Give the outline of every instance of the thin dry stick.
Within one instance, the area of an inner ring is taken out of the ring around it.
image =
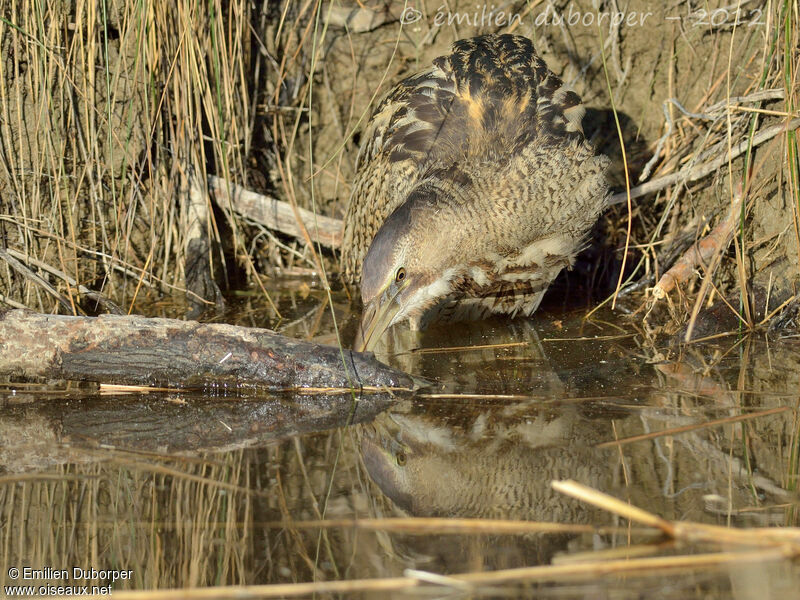
[[[605,46],[603,41],[602,30],[598,21],[598,31],[601,43],[601,55],[604,73],[617,132],[620,144],[625,180],[625,193],[624,198],[627,204],[627,224],[625,244],[618,280],[613,296],[612,305],[612,310],[615,308],[618,295],[623,283],[626,264],[631,240],[632,224],[633,220],[632,211],[632,201],[631,186],[627,155],[624,137],[621,127],[608,72],[605,53]]]
[[[644,524],[649,527],[656,528],[673,537],[674,527],[672,523],[653,514],[631,505],[626,502],[571,480],[552,481],[551,486],[554,490],[591,504],[608,512],[614,513],[624,518]]]
[[[543,338],[541,342],[563,342],[586,341],[598,341],[611,340],[624,339],[636,336],[636,333],[626,333],[624,334],[597,336],[589,336],[569,338]]]
[[[763,318],[756,326],[761,326],[770,321],[772,317],[779,313],[791,303],[796,301],[800,298],[800,294],[790,297]]]
[[[284,388],[276,391],[281,392],[292,393],[298,395],[351,395],[354,393],[389,393],[397,391],[404,392],[410,392],[415,391],[410,388],[381,386],[361,386],[357,387],[304,387]]]
[[[652,290],[652,295],[657,300],[662,299],[678,285],[685,282],[689,279],[696,268],[702,265],[709,265],[709,274],[713,271],[714,258],[726,249],[732,238],[735,225],[740,215],[743,193],[739,187],[727,214],[706,237],[691,246],[659,280]]]
[[[643,544],[628,544],[602,549],[594,549],[557,555],[553,557],[551,564],[558,565],[573,564],[589,562],[607,561],[623,559],[640,558],[648,556],[655,556],[662,551],[674,548],[675,544],[672,540],[666,540]]]
[[[568,524],[553,522],[539,522],[533,521],[466,518],[406,517],[394,518],[335,519],[300,521],[279,521],[259,522],[258,527],[281,529],[353,528],[368,531],[398,532],[409,534],[469,534],[473,535],[496,534],[518,535],[523,534],[561,534],[566,533],[579,534],[583,533],[616,534],[629,531],[625,528],[609,526],[599,527],[583,524]],[[657,530],[650,528],[641,528],[635,533],[645,535],[653,535]]]
[[[691,338],[701,306],[705,299],[709,288],[712,284],[712,276],[720,262],[723,254],[733,236],[735,224],[740,214],[744,194],[742,190],[741,184],[737,184],[730,212],[724,221],[716,226],[709,238],[715,236],[720,239],[710,239],[707,244],[707,253],[713,252],[706,272],[706,276],[703,280],[692,309],[684,340],[689,343]],[[739,320],[746,325],[752,321],[748,317],[746,322],[740,314],[729,305]],[[739,211],[738,215],[735,210]],[[719,246],[715,247],[718,242]]]
[[[491,394],[469,393],[464,394],[454,393],[427,393],[423,394],[418,394],[414,397],[424,399],[460,399],[464,400],[475,399],[500,400],[525,400],[542,398],[538,396],[515,394]]]
[[[744,313],[744,318],[737,314],[746,325],[752,326],[753,322],[747,288],[747,278],[745,270],[743,254],[744,250],[744,237],[741,238],[741,248],[738,242],[734,244],[736,263],[736,271],[739,277],[740,303]],[[742,184],[738,183],[734,186],[734,180],[731,150],[733,139],[733,130],[732,111],[727,110],[726,115],[726,125],[727,131],[726,140],[728,151],[727,169],[729,194],[731,198],[731,205],[741,204]],[[709,271],[693,308],[692,315],[687,330],[686,340],[691,339],[691,332],[695,325],[701,302],[704,300],[707,287],[711,282],[713,271]],[[726,72],[726,95],[727,103],[730,104],[731,92],[731,77],[734,43],[738,23],[735,19],[729,43],[728,62]],[[739,219],[743,228],[745,215],[745,211],[740,209]],[[717,263],[723,252],[720,248],[715,256]],[[747,157],[745,161],[747,167]]]
[[[513,33],[516,28],[523,23],[523,21],[527,19],[527,16],[531,11],[544,2],[544,0],[534,0],[526,3],[525,9],[515,15],[512,15],[511,21],[507,29],[507,33]],[[519,19],[514,18],[517,15]]]
[[[276,393],[291,393],[302,396],[327,395],[349,395],[353,393],[388,393],[397,391],[404,392],[412,392],[412,388],[379,386],[361,386],[359,387],[291,387],[272,390]],[[101,393],[141,393],[164,392],[174,392],[185,393],[192,390],[192,388],[179,388],[153,387],[142,385],[132,385],[110,384],[101,383],[99,389]]]
[[[637,198],[666,188],[681,182],[687,183],[698,180],[714,172],[729,161],[728,152],[713,160],[694,167],[690,169],[681,171],[655,179],[630,189],[630,198]],[[791,121],[773,126],[763,130],[754,136],[750,147],[754,148],[782,133],[794,130],[800,127],[800,117]],[[730,160],[735,159],[746,151],[750,140],[744,140],[731,148]],[[628,196],[624,191],[611,196],[607,206],[619,204],[626,202]]]
[[[424,354],[443,353],[467,351],[477,350],[494,349],[507,348],[523,346],[528,346],[530,342],[510,342],[508,343],[489,344],[469,346],[439,347],[429,348],[413,348],[407,353],[418,354]]]
[[[595,448],[603,448],[625,444],[688,432],[753,419],[764,416],[782,413],[792,410],[790,407],[779,407],[754,413],[723,418],[701,423],[672,428],[605,442],[596,445]]]

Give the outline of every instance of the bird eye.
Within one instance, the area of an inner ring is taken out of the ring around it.
[[[398,466],[404,466],[406,463],[407,458],[406,457],[405,453],[401,452],[398,452],[395,457],[396,458],[396,462]]]
[[[404,267],[400,267],[397,271],[396,275],[395,280],[398,283],[402,282],[405,278],[406,275]]]

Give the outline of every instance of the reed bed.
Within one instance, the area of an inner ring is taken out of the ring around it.
[[[100,6],[84,1],[46,5],[25,0],[5,4],[0,15],[0,93],[3,196],[0,202],[0,302],[45,311],[80,312],[128,311],[139,301],[173,295],[205,308],[221,305],[222,292],[249,286],[266,296],[265,280],[277,275],[317,276],[325,287],[336,283],[337,251],[314,244],[306,226],[289,236],[236,211],[225,194],[208,194],[207,180],[218,190],[228,182],[322,217],[341,218],[348,200],[359,136],[376,98],[395,81],[444,52],[453,40],[491,31],[511,31],[530,36],[550,66],[582,95],[590,109],[585,128],[595,143],[614,160],[615,207],[605,214],[592,249],[581,258],[574,279],[591,299],[636,295],[632,305],[656,332],[689,322],[690,337],[701,309],[723,299],[730,318],[741,330],[793,322],[800,247],[800,198],[798,144],[798,14],[790,0],[697,7],[685,1],[667,8],[636,1],[624,7],[633,24],[613,22],[617,2],[510,2],[505,21],[478,19],[482,6],[460,1],[445,9],[435,2],[414,3],[416,22],[404,16],[405,5],[271,2],[256,7],[243,1],[151,5],[119,0]],[[655,285],[682,255],[686,260],[668,288]],[[692,244],[703,240],[709,250],[695,256]],[[725,223],[724,231],[708,236],[717,223]],[[611,15],[599,27],[599,14]]]

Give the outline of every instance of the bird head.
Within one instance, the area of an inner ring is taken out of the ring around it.
[[[445,211],[433,210],[435,195],[431,192],[418,189],[386,219],[370,245],[362,266],[361,293],[364,309],[354,348],[358,351],[370,350],[390,326],[405,319],[419,315],[439,298],[450,292],[450,250],[453,246],[451,232],[447,231],[447,239],[443,235]]]

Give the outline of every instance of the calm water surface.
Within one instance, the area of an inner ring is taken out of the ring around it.
[[[651,347],[623,317],[605,310],[584,321],[582,313],[543,312],[528,321],[498,321],[433,328],[421,335],[395,330],[375,352],[383,361],[435,382],[412,397],[394,398],[308,396],[249,398],[179,394],[101,394],[85,386],[0,385],[0,584],[100,585],[104,582],[72,579],[72,567],[129,570],[130,579],[116,581],[114,590],[294,582],[403,576],[407,568],[442,575],[591,560],[680,555],[736,549],[722,546],[670,543],[628,526],[628,521],[552,490],[550,481],[572,479],[668,519],[740,527],[797,526],[799,342],[727,336],[702,345]],[[694,598],[798,598],[798,570],[791,562],[779,562],[587,577],[552,583],[456,587],[432,585],[410,590],[342,594],[346,597],[392,598],[421,597]],[[256,298],[242,298],[226,320],[239,324],[276,327],[287,335],[335,343],[334,326],[324,296],[303,286],[276,295],[281,320]],[[444,534],[438,528],[399,532],[352,527],[351,519],[454,517],[521,520],[591,525],[594,529],[542,534]],[[11,581],[10,568],[70,569],[68,580],[42,572],[44,579]],[[334,298],[340,333],[346,341],[356,326],[344,298]],[[219,443],[225,428],[236,433],[234,443]]]

